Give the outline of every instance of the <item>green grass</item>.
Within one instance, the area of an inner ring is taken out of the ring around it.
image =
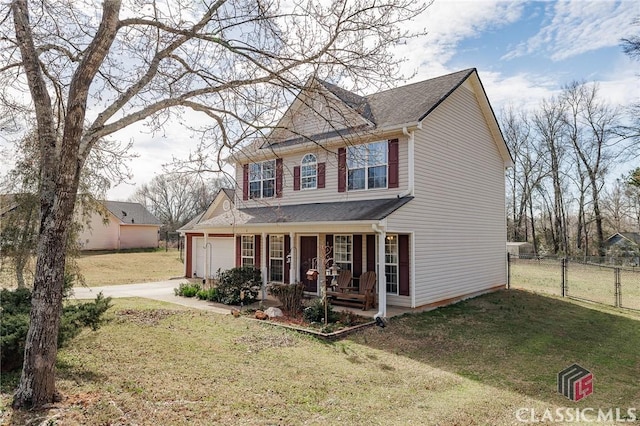
[[[568,296],[604,304],[615,306],[614,269],[609,267],[600,267],[595,265],[570,262],[567,269],[566,283]],[[511,263],[511,287],[556,295],[561,295],[561,273],[560,260],[531,260],[519,259]],[[622,270],[620,279],[622,294],[622,307],[640,310],[640,270]]]
[[[179,258],[179,252],[173,248],[168,251],[156,249],[152,250],[140,250],[134,251],[130,250],[117,252],[85,252],[76,260],[87,285],[94,286],[116,285],[160,281],[184,275],[184,267]],[[11,262],[6,262],[0,271],[0,287],[5,288],[12,288],[17,286]],[[25,274],[28,280],[33,281],[32,272]],[[29,269],[34,270],[35,261]]]
[[[172,305],[136,299],[118,299],[112,309],[113,321],[96,332],[85,332],[58,355],[58,388],[67,398],[48,411],[36,413],[14,413],[9,409],[3,414],[8,425],[37,420],[36,425],[51,417],[66,425],[96,424],[183,425],[234,424],[348,424],[361,425],[450,424],[516,424],[515,411],[523,406],[542,411],[559,407],[640,407],[640,392],[636,381],[640,374],[640,315],[513,290],[487,295],[446,308],[392,319],[386,329],[370,328],[341,341],[329,343],[241,318],[188,310]],[[595,375],[595,393],[577,404],[556,393],[556,373],[576,361]],[[15,379],[2,375],[2,402],[6,408]]]

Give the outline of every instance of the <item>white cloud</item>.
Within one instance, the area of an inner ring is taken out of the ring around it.
[[[573,0],[548,3],[546,7],[547,22],[536,35],[521,43],[512,51],[505,55],[503,59],[509,59],[533,53],[543,53],[555,61],[560,61],[597,49],[618,45],[620,38],[627,36],[634,20],[640,16],[640,8],[636,0],[614,1],[591,1]]]
[[[437,0],[417,19],[411,25],[411,29],[417,30],[426,29],[428,33],[425,37],[411,40],[404,46],[399,47],[396,53],[398,57],[406,58],[407,62],[404,68],[411,71],[417,70],[416,80],[423,79],[445,74],[452,71],[446,64],[456,55],[456,47],[459,42],[465,39],[479,37],[484,31],[497,29],[517,21],[521,16],[524,6],[523,2],[511,2],[487,0],[478,1]]]

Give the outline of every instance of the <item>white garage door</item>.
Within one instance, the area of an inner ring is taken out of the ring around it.
[[[207,240],[207,247],[204,246],[204,237],[195,237],[193,240],[194,265],[193,264],[194,271],[198,277],[205,277],[205,255],[208,255],[207,270],[206,277],[215,277],[216,273],[219,269],[226,270],[235,267],[235,247],[233,237],[209,237]]]
[[[231,269],[235,266],[235,246],[233,237],[213,237],[208,240],[211,244],[212,248],[210,261],[209,265],[210,265],[211,276],[215,276],[218,269],[226,270]]]

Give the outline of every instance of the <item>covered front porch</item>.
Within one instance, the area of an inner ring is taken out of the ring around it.
[[[370,272],[375,273],[376,315],[386,317],[388,305],[402,307],[415,307],[412,297],[413,276],[411,272],[413,251],[413,234],[388,229],[387,217],[410,201],[412,197],[385,199],[247,208],[229,208],[221,213],[200,221],[185,229],[186,251],[185,277],[213,278],[218,269],[228,269],[235,266],[252,266],[260,269],[262,277],[262,298],[266,300],[268,286],[275,283],[304,283],[305,295],[319,297],[326,286],[331,284],[341,271],[350,271],[352,278],[348,286],[359,290],[362,273]],[[307,274],[315,270],[318,274]]]

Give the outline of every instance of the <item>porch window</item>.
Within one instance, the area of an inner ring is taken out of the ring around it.
[[[342,270],[348,270],[352,271],[353,253],[353,240],[352,235],[334,235],[334,240],[333,253],[334,263]]]
[[[301,189],[317,189],[317,160],[315,155],[311,154],[306,154],[303,158],[301,164],[300,175],[300,179]]]
[[[275,282],[284,282],[284,235],[269,235],[269,280]]]
[[[255,256],[254,235],[243,235],[241,238],[241,254],[242,266],[255,266]]]
[[[276,179],[276,167],[275,160],[258,163],[253,163],[249,165],[249,197],[253,199],[260,198],[267,198],[274,197],[275,193]]]
[[[385,240],[385,265],[386,287],[387,293],[394,294],[398,294],[398,273],[399,267],[398,262],[399,258],[398,253],[398,235],[388,234]]]
[[[378,142],[348,147],[347,152],[348,186],[348,190],[355,190],[381,188],[387,188],[388,151],[387,142]]]

